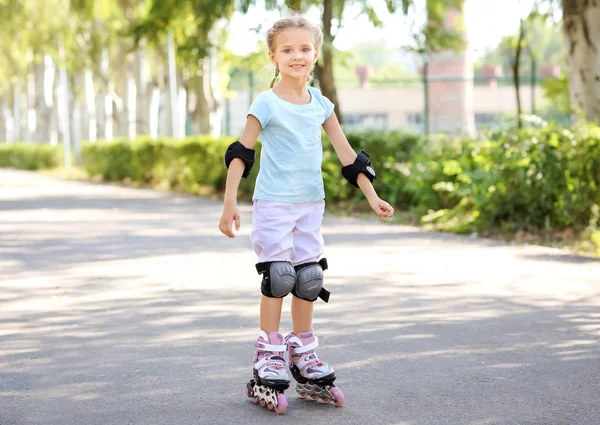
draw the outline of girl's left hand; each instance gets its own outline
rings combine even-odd
[[[379,218],[383,219],[392,217],[394,213],[394,208],[388,203],[380,198],[376,198],[371,202],[370,200],[369,204]]]

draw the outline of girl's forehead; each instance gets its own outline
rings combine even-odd
[[[307,29],[301,28],[290,28],[282,31],[276,36],[276,45],[281,46],[287,44],[309,44],[314,45],[315,41],[312,32]]]

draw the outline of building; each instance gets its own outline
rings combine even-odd
[[[424,132],[425,100],[423,86],[404,88],[370,88],[338,89],[338,96],[346,130],[403,130],[421,133]],[[474,123],[476,130],[497,126],[504,117],[517,115],[515,87],[493,84],[488,85],[472,87],[472,107]],[[225,131],[227,118],[224,119],[223,134],[238,135],[243,131],[250,102],[248,93],[239,92],[237,98],[229,100],[229,132]],[[530,111],[532,91],[528,84],[521,86],[521,100],[524,113]],[[535,87],[535,97],[536,107],[542,106],[547,102],[540,87]],[[446,117],[434,115],[434,111],[430,110],[430,122],[437,120],[452,123],[453,116]],[[436,101],[430,93],[430,105]],[[452,81],[447,81],[443,84],[456,84]],[[457,133],[463,133],[459,127]],[[457,127],[461,121],[457,120]]]

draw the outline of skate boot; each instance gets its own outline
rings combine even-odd
[[[258,338],[254,345],[256,349],[256,354],[254,359],[253,374],[254,377],[247,384],[245,390],[245,395],[252,399],[253,403],[260,405],[274,411],[278,414],[283,414],[287,407],[287,401],[284,392],[289,386],[290,381],[285,366],[284,354],[287,348],[281,334],[276,332],[267,333],[261,330]]]
[[[314,350],[318,345],[318,340],[312,331],[297,335],[289,334],[286,339],[289,354],[290,366],[290,370],[297,383],[295,388],[301,398],[315,400],[319,400],[325,403],[333,402],[335,406],[342,406],[344,402],[344,397],[339,388],[334,385],[336,377],[334,370],[326,363],[320,360]]]

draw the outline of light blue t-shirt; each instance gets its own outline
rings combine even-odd
[[[323,152],[321,136],[321,126],[333,111],[334,106],[317,88],[308,87],[311,97],[310,103],[302,105],[293,104],[283,100],[274,93],[272,89],[264,92],[257,96],[250,107],[248,114],[257,118],[261,125],[260,138],[262,145],[260,160],[260,167],[252,200],[268,200],[286,202],[310,202],[324,199],[324,188],[321,170]]]

